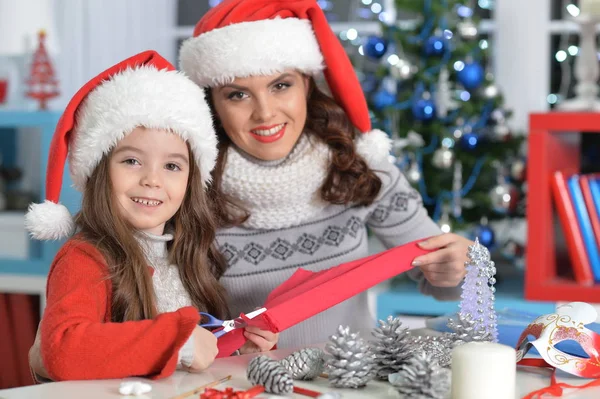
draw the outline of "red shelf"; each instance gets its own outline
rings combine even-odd
[[[573,280],[571,266],[560,224],[555,211],[551,190],[551,178],[554,171],[567,169],[576,171],[580,170],[580,150],[581,134],[600,132],[600,113],[551,112],[547,113],[530,115],[529,125],[527,178],[528,184],[528,199],[527,212],[528,234],[525,281],[525,298],[532,300],[563,301],[582,301],[600,304],[600,285],[585,286],[578,284]]]

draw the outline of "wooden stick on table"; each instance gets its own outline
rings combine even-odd
[[[172,399],[183,399],[187,397],[201,393],[204,389],[213,387],[214,386],[218,385],[227,381],[231,379],[233,375],[229,375],[229,376],[223,378],[198,387],[186,392],[171,398]]]

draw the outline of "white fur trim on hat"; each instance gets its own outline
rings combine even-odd
[[[236,77],[246,77],[256,75],[271,75],[292,68],[311,75],[316,74],[324,68],[322,54],[309,20],[294,18],[278,18],[249,22],[243,22],[212,30],[186,40],[181,46],[180,55],[180,67],[201,87],[212,87],[232,82]]]
[[[28,211],[25,216],[25,227],[30,233],[32,237],[38,240],[57,240],[65,238],[72,234],[74,230],[74,223],[71,215],[67,208],[63,205],[46,200],[44,203],[38,204],[34,203],[30,204]]]
[[[356,141],[356,148],[357,152],[366,162],[371,168],[375,168],[383,163],[389,161],[389,156],[392,144],[390,137],[383,131],[376,129],[359,135]]]
[[[217,140],[209,107],[205,100],[203,90],[196,85],[180,72],[156,69],[150,65],[126,70],[113,76],[91,91],[79,108],[69,153],[69,161],[71,177],[77,189],[82,190],[87,180],[104,155],[110,152],[122,138],[138,127],[170,130],[177,134],[189,144],[201,173],[204,186],[210,179],[210,173],[215,165],[217,154]]]

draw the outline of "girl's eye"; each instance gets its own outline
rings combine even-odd
[[[278,90],[283,90],[291,86],[291,84],[283,82],[281,82],[276,84],[275,83],[274,89],[280,91]]]
[[[141,164],[135,159],[131,158],[123,161],[123,163],[127,164],[128,165],[137,165]]]
[[[165,166],[167,170],[172,171],[178,171],[182,169],[177,165],[178,164],[173,163],[169,163]]]
[[[231,100],[241,100],[247,97],[246,93],[239,91],[235,91],[228,94],[227,98]]]

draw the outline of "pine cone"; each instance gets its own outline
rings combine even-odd
[[[452,355],[452,350],[454,347],[454,341],[449,333],[441,336],[418,336],[413,338],[414,352],[424,352],[432,356],[434,360],[438,361],[438,364],[443,367],[448,367],[451,365]]]
[[[392,374],[388,377],[390,382],[405,399],[445,399],[449,393],[450,383],[450,370],[441,367],[435,359],[429,354],[423,352],[414,355],[402,368],[398,373]]]
[[[289,372],[282,366],[278,362],[263,355],[260,355],[252,359],[248,365],[247,372],[247,379],[254,385],[263,385],[267,393],[282,394],[287,394],[292,392],[293,388],[293,381]]]
[[[332,386],[340,388],[358,388],[366,385],[375,375],[375,363],[373,355],[368,346],[362,339],[358,337],[358,333],[350,333],[349,327],[339,326],[337,335],[330,336],[331,342],[326,344],[326,351],[331,355],[326,361],[326,366],[328,369],[329,381]]]
[[[306,348],[293,353],[280,361],[280,364],[289,371],[293,379],[298,380],[311,380],[319,376],[323,372],[324,366],[324,354],[322,350],[318,348]]]
[[[411,337],[407,328],[403,328],[400,319],[389,316],[386,321],[379,320],[379,327],[375,328],[372,333],[376,340],[371,343],[371,347],[374,354],[377,369],[376,376],[378,379],[387,380],[389,375],[398,371],[401,367],[412,355]]]
[[[460,312],[458,314],[458,320],[449,319],[447,324],[450,329],[454,331],[454,347],[468,342],[493,342],[493,337],[489,332],[475,329],[475,320],[468,314]]]

